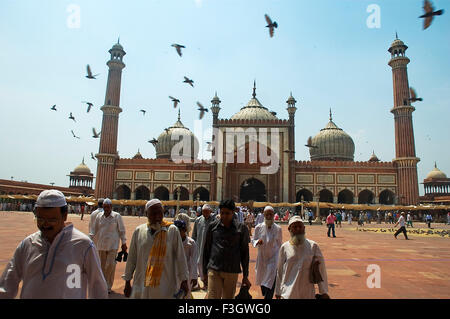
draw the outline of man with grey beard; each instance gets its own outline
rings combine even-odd
[[[315,285],[310,280],[311,263],[313,263],[313,259],[317,259],[319,263],[319,270],[322,280],[318,284],[320,298],[329,298],[328,293],[327,273],[325,266],[324,258],[317,243],[305,238],[305,226],[300,216],[294,216],[289,221],[288,228],[291,238],[281,246],[278,258],[277,274],[275,292],[276,299],[315,299]]]

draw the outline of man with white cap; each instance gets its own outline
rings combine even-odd
[[[274,223],[274,209],[270,206],[266,206],[264,209],[264,215],[265,219],[263,223],[258,224],[255,229],[254,237],[252,242],[254,247],[258,247],[258,252],[255,269],[256,273],[256,277],[255,281],[256,285],[260,285],[262,293],[265,299],[272,299],[275,287],[275,280],[277,268],[278,255],[282,242],[282,230],[280,226]]]
[[[291,236],[290,240],[282,244],[279,252],[275,293],[277,299],[300,299],[329,298],[328,293],[327,273],[325,266],[324,258],[317,243],[305,238],[305,226],[300,216],[294,216],[289,220],[288,227]],[[318,283],[319,293],[318,297],[315,295],[314,283]],[[311,280],[313,276],[315,279]]]
[[[124,294],[127,297],[142,299],[173,299],[179,290],[183,290],[184,295],[188,293],[189,289],[187,282],[189,278],[189,271],[186,259],[182,240],[178,228],[173,224],[163,220],[163,214],[164,210],[161,201],[157,199],[152,199],[146,203],[145,209],[148,219],[148,223],[138,226],[134,232],[131,240],[129,253],[124,275],[121,277],[126,281],[125,285]],[[133,279],[133,286],[131,286],[131,279]]]
[[[202,216],[198,217],[195,222],[191,238],[197,243],[198,251],[198,271],[201,279],[204,284],[204,288],[206,291],[207,285],[206,274],[203,273],[203,254],[205,239],[206,230],[210,223],[211,223],[216,219],[211,216],[212,210],[208,204],[204,204],[202,208]]]
[[[122,243],[121,249],[123,253],[127,251],[126,238],[126,230],[123,222],[122,217],[119,213],[112,211],[112,201],[107,197],[103,202],[103,212],[99,212],[94,221],[90,234],[91,238],[97,238],[95,243],[100,257],[102,270],[108,285],[108,291],[110,294],[114,281],[116,262],[116,258],[120,240]]]
[[[101,212],[103,212],[103,204],[104,200],[105,199],[101,198],[99,199],[98,200],[98,208],[94,211],[92,212],[90,216],[89,227],[89,236],[94,242],[97,246],[96,239],[95,237],[94,239],[94,232],[93,228],[97,215]]]
[[[85,234],[74,228],[72,223],[66,223],[67,217],[67,204],[63,193],[57,190],[45,190],[38,196],[34,211],[39,231],[26,237],[18,246],[13,257],[6,267],[0,279],[0,298],[15,298],[18,292],[19,283],[23,281],[20,298],[25,299],[48,299],[67,298],[71,299],[100,298],[108,298],[107,285],[101,270],[100,262],[93,242]]]

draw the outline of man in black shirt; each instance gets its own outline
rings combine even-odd
[[[222,200],[219,206],[220,212],[220,219],[211,223],[206,230],[205,241],[203,255],[203,272],[207,275],[208,299],[234,299],[237,280],[242,267],[243,276],[242,285],[251,286],[248,276],[249,272],[249,236],[248,229],[243,223],[239,223],[237,219],[233,218],[235,209],[235,204],[233,200]]]

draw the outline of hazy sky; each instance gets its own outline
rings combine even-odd
[[[437,161],[438,167],[450,177],[450,58],[450,8],[448,0],[433,0],[434,8],[447,10],[444,15],[436,18],[429,29],[422,31],[422,0],[375,1],[339,0],[302,1],[296,0],[234,0],[62,1],[1,0],[0,5],[1,70],[0,83],[0,178],[49,184],[69,186],[68,174],[84,159],[95,175],[96,163],[89,154],[98,152],[99,140],[91,137],[92,126],[100,130],[106,88],[108,51],[119,37],[126,52],[122,80],[118,148],[121,157],[131,158],[139,149],[144,157],[155,158],[154,147],[147,142],[176,121],[177,113],[167,96],[172,95],[181,99],[181,121],[192,130],[198,117],[195,102],[199,101],[209,107],[215,90],[222,101],[219,118],[229,118],[251,99],[253,80],[257,81],[257,97],[264,106],[277,113],[278,118],[287,119],[286,101],[291,91],[297,100],[296,127],[296,160],[309,160],[309,151],[304,145],[308,136],[313,136],[328,123],[329,107],[333,110],[333,121],[353,137],[355,144],[355,161],[368,161],[373,149],[381,161],[391,161],[395,156],[392,81],[391,69],[387,64],[391,56],[387,51],[397,32],[399,37],[408,46],[407,55],[411,60],[408,69],[409,83],[425,101],[415,103],[416,109],[413,116],[420,183]],[[373,13],[366,10],[372,3],[380,7],[380,28],[368,28],[367,19]],[[269,37],[264,17],[265,12],[280,24],[273,37]],[[96,81],[84,78],[86,64],[90,64],[94,73],[100,73]],[[186,48],[181,59],[171,47],[172,42],[184,44]],[[212,125],[212,117],[209,111],[202,122],[204,130]],[[195,89],[182,82],[184,74],[194,80]],[[83,100],[94,102],[95,108],[88,114]],[[71,8],[79,8],[79,28],[76,23]],[[69,130],[74,130],[81,139],[75,140]],[[77,122],[68,119],[69,112],[73,112]],[[49,110],[53,104],[57,104],[58,112]],[[145,117],[138,111],[143,108],[148,111]],[[418,188],[423,195],[423,185]]]

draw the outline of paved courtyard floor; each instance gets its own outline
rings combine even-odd
[[[355,222],[351,226],[344,222],[341,228],[336,229],[337,238],[328,238],[326,234],[327,229],[325,225],[306,226],[307,238],[314,240],[318,243],[324,255],[328,274],[329,290],[330,297],[336,299],[342,298],[351,299],[367,298],[372,299],[384,298],[393,299],[416,298],[450,298],[450,238],[439,235],[426,234],[418,232],[409,234],[410,240],[406,241],[401,233],[396,240],[390,231],[391,225],[371,223],[358,230]],[[0,274],[4,270],[15,249],[22,239],[38,230],[32,213],[14,212],[0,212]],[[110,298],[123,298],[124,282],[121,278],[126,264],[121,262],[116,265],[115,280]],[[371,273],[367,272],[367,267],[374,264],[379,265],[381,272],[381,288],[367,288],[367,278]],[[139,225],[146,222],[145,218],[124,216],[128,241],[130,241],[134,229]],[[83,222],[78,215],[69,215],[68,220],[77,228],[87,234],[90,215],[85,215]],[[250,246],[250,281],[254,284],[255,276],[254,269],[258,250]],[[259,287],[253,285],[250,292],[254,299],[263,298]],[[450,226],[442,224],[432,224],[433,232],[445,230],[449,232]],[[427,226],[422,223],[414,223],[414,230],[421,229],[428,231]],[[283,224],[283,241],[288,240],[287,224]],[[202,290],[194,292],[194,298],[203,298],[205,294]]]

